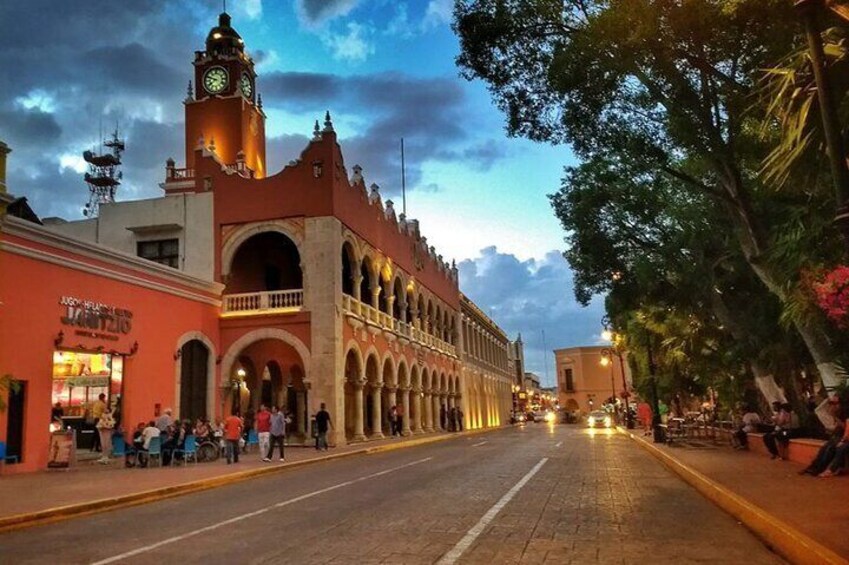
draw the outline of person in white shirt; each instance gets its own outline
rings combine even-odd
[[[142,432],[142,449],[139,455],[139,462],[141,467],[146,467],[149,459],[148,453],[152,439],[161,435],[161,432],[157,426],[155,421],[150,421],[147,426]]]
[[[173,424],[172,408],[166,408],[162,414],[156,420],[155,425],[161,432],[165,432],[169,426]]]
[[[742,417],[742,426],[735,432],[734,436],[738,443],[735,447],[737,449],[748,449],[748,433],[756,432],[758,427],[761,423],[760,416],[750,407],[748,407]]]

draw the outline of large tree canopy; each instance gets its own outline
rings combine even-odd
[[[841,249],[828,217],[833,207],[826,177],[805,175],[805,189],[778,193],[758,176],[774,140],[762,134],[770,113],[759,97],[765,69],[777,66],[793,49],[802,46],[801,27],[790,1],[774,0],[458,0],[454,26],[463,47],[457,61],[465,78],[485,80],[497,105],[506,113],[508,133],[540,141],[570,144],[577,156],[591,167],[567,171],[566,192],[576,190],[585,201],[611,199],[610,191],[621,191],[610,175],[624,175],[634,180],[633,197],[599,209],[595,222],[601,228],[621,214],[648,215],[660,193],[673,209],[680,202],[704,200],[718,216],[728,235],[726,251],[738,257],[777,299],[803,339],[827,386],[834,386],[841,380],[833,364],[838,360],[828,328],[814,310],[799,307],[801,271],[834,261]],[[635,267],[626,263],[623,249],[638,242],[652,244],[657,231],[669,228],[664,222],[646,222],[605,242],[587,229],[566,253],[579,281],[579,293],[602,290],[600,264],[610,265],[611,272]],[[572,207],[556,209],[558,215],[583,213],[577,200]]]

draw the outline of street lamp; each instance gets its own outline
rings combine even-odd
[[[625,409],[625,426],[630,429],[634,427],[631,418],[629,400],[630,393],[629,393],[627,381],[625,373],[621,342],[622,336],[608,329],[606,327],[602,333],[602,337],[609,341],[614,345],[609,349],[606,348],[602,350],[602,364],[605,365],[604,361],[605,350],[607,354],[608,363],[612,363],[612,357],[614,354],[618,357],[623,388],[623,393]],[[613,380],[613,369],[611,365],[611,380]]]
[[[612,394],[611,398],[614,405],[614,413],[616,413],[616,400],[615,385],[613,367],[613,355],[615,354],[613,350],[608,348],[603,348],[600,353],[601,357],[600,364],[604,367],[610,367],[610,375]]]

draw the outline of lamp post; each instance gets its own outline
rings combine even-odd
[[[613,368],[613,359],[614,351],[609,348],[603,348],[601,351],[601,357],[600,364],[604,367],[610,366],[610,375],[612,394],[612,401],[614,405],[614,413],[617,414],[616,405],[616,401],[615,384]]]
[[[622,354],[622,348],[620,344],[622,336],[605,328],[602,334],[602,338],[613,343],[612,348],[606,348],[602,350],[603,360],[606,351],[612,364],[612,355],[616,355],[619,361],[623,390],[625,417],[625,426],[630,429],[633,428],[633,422],[631,418],[629,400],[630,393],[628,387],[627,381],[624,368],[624,362]],[[613,379],[613,369],[611,365],[611,379]]]

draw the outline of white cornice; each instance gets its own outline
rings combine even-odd
[[[95,243],[79,240],[51,230],[45,227],[14,217],[6,216],[0,224],[0,231],[65,251],[120,267],[131,269],[177,284],[193,288],[199,291],[220,296],[225,288],[222,284],[191,276],[169,267]],[[128,280],[135,278],[131,275],[121,275]],[[12,244],[5,242],[4,246]],[[63,260],[71,261],[68,257]]]

